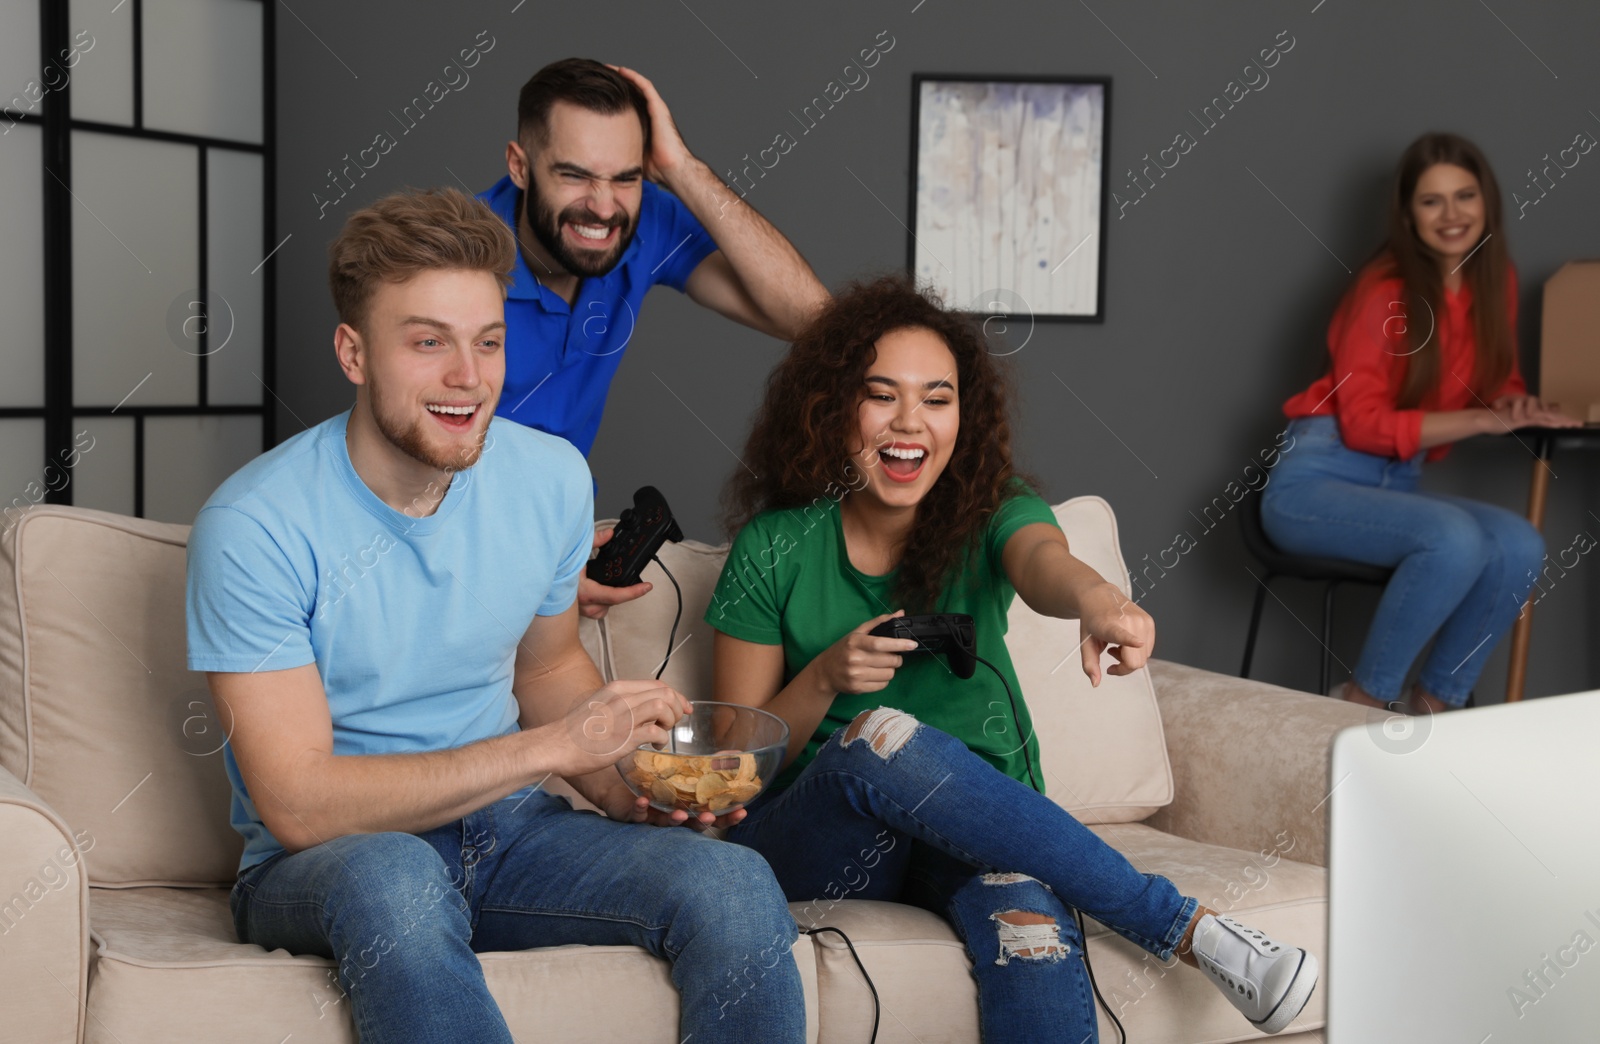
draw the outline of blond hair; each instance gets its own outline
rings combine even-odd
[[[511,272],[516,260],[516,242],[508,226],[483,202],[454,188],[394,193],[351,215],[329,249],[329,279],[331,292],[341,322],[359,328],[379,281],[401,282],[421,272],[435,270],[486,271],[497,277],[503,291],[511,286]]]

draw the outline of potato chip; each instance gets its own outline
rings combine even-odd
[[[761,783],[758,778],[750,781],[731,783],[726,791],[734,796],[734,801],[740,803],[746,802],[756,796],[761,790]]]
[[[680,809],[695,814],[704,811],[721,814],[752,799],[762,791],[763,782],[758,775],[755,754],[728,749],[711,755],[689,755],[643,747],[633,752],[632,767],[623,774],[630,786],[662,809]]]
[[[719,774],[714,772],[709,772],[699,777],[696,787],[695,795],[697,800],[701,802],[708,802],[712,796],[728,789],[728,781]]]

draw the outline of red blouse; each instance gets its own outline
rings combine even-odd
[[[1485,407],[1501,396],[1527,394],[1514,354],[1512,372],[1502,387],[1483,400],[1471,391],[1477,345],[1470,308],[1472,295],[1465,281],[1457,292],[1447,292],[1442,315],[1407,316],[1402,280],[1382,263],[1366,267],[1343,299],[1329,327],[1328,345],[1332,361],[1329,373],[1283,404],[1287,418],[1335,414],[1345,446],[1363,453],[1407,459],[1419,452],[1423,413]],[[1441,352],[1441,382],[1415,410],[1395,407],[1407,370],[1410,347],[1406,329],[1413,320],[1431,326]],[[1514,271],[1507,280],[1509,320],[1515,328],[1518,287]],[[1430,448],[1426,460],[1436,460],[1448,453],[1449,443]]]

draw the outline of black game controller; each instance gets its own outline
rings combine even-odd
[[[683,540],[683,534],[664,498],[653,486],[644,486],[634,493],[634,507],[624,510],[610,540],[599,549],[598,555],[587,564],[586,574],[589,578],[607,586],[624,587],[639,583],[642,572],[665,541],[679,542]]]
[[[883,622],[869,632],[873,636],[909,639],[918,641],[918,648],[910,652],[946,653],[949,668],[956,677],[964,680],[973,677],[976,665],[976,650],[974,618],[967,614],[949,613],[895,617]]]

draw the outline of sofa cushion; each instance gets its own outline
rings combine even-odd
[[[942,917],[902,904],[849,900],[830,906],[817,903],[805,908],[808,920],[843,930],[855,946],[881,999],[879,1042],[970,1042],[978,1039],[975,986],[963,944]],[[1248,853],[1176,838],[1139,824],[1108,824],[1094,828],[1141,870],[1170,877],[1180,891],[1219,911],[1231,914],[1279,940],[1308,948],[1325,967],[1326,878],[1323,869],[1291,861],[1288,851]],[[1238,1041],[1259,1036],[1216,989],[1197,972],[1173,962],[1166,965],[1103,926],[1086,917],[1090,963],[1103,997],[1121,1019],[1129,1040],[1145,1044]],[[872,1019],[872,998],[845,944],[835,935],[814,937],[821,997],[821,1033],[824,1043],[864,1040]],[[1325,987],[1317,990],[1291,1030],[1315,1028],[1325,1021]],[[1115,1030],[1101,1010],[1100,1040],[1116,1040]]]
[[[1079,623],[1038,615],[1017,597],[1009,611],[1007,645],[1040,742],[1046,794],[1088,824],[1139,821],[1173,800],[1173,783],[1159,710],[1148,669],[1120,677],[1103,673],[1098,688],[1082,672]],[[1130,590],[1111,505],[1100,497],[1083,495],[1053,508],[1073,554],[1126,593]]]
[[[822,1042],[848,1042],[868,1040],[873,1018],[875,989],[879,1014],[878,1043],[962,1044],[979,1040],[976,987],[965,948],[949,924],[937,915],[910,905],[866,900],[846,900],[819,910],[819,903],[807,907],[804,924],[836,928],[846,934],[872,981],[871,991],[844,941],[830,932],[813,936],[821,1003],[819,1031]]]
[[[683,590],[683,610],[673,642],[674,648],[661,679],[691,699],[710,699],[711,693],[713,629],[703,618],[727,555],[728,545],[714,546],[693,540],[664,544],[657,554]],[[608,681],[620,678],[651,678],[668,652],[667,643],[678,604],[676,592],[659,564],[651,561],[640,576],[654,585],[648,596],[611,608],[602,622],[604,658],[600,665]]]
[[[1080,668],[1078,623],[1039,616],[1017,599],[1009,614],[1008,646],[1041,743],[1046,791],[1087,823],[1139,821],[1173,799],[1173,787],[1161,721],[1147,670],[1121,677],[1105,676],[1098,688],[1091,687]],[[677,646],[662,678],[693,700],[711,693],[712,628],[702,620],[728,548],[687,541],[663,546],[659,555],[683,589],[684,609],[675,640]],[[646,597],[612,608],[603,622],[605,656],[602,667],[607,679],[652,677],[662,660],[678,599],[658,566],[652,563],[642,576],[656,585]],[[1054,508],[1074,554],[1127,592],[1128,584],[1111,507],[1100,497],[1078,497]]]
[[[87,1044],[165,1044],[174,1040],[215,1041],[246,1040],[345,1043],[356,1039],[332,960],[237,943],[224,889],[136,888],[92,891],[91,918],[98,950],[91,977]],[[515,1036],[525,1040],[637,1041],[678,1044],[678,999],[666,962],[631,946],[565,946],[479,955],[489,988]],[[810,1040],[816,1040],[817,988],[811,940],[802,936],[793,950],[805,992]]]
[[[0,762],[93,843],[84,862],[92,884],[118,886],[157,883],[197,886],[233,880],[242,843],[229,824],[229,790],[220,753],[224,731],[212,710],[205,677],[185,669],[185,544],[188,528],[77,508],[38,506],[23,516],[0,543],[0,749]]]

